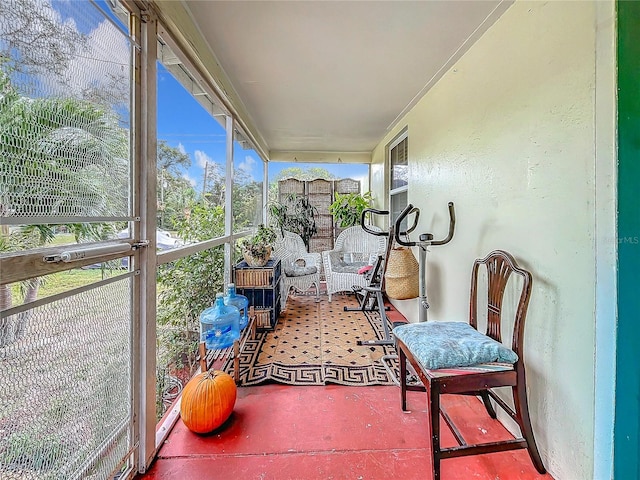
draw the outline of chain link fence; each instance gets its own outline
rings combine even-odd
[[[118,222],[131,217],[130,156],[131,40],[119,16],[110,9],[111,2],[73,2],[58,0],[1,0],[0,5],[0,252],[23,252],[53,244],[60,225],[71,231],[97,236],[88,240],[104,240],[99,232],[124,228]],[[112,479],[125,465],[132,449],[131,364],[132,315],[131,294],[132,272],[104,280],[96,279],[84,285],[56,285],[58,293],[42,299],[37,290],[42,284],[59,280],[34,276],[19,285],[0,284],[0,479]],[[16,268],[31,268],[14,253]]]
[[[129,449],[131,410],[131,309],[130,292],[131,273],[95,284],[90,289],[69,295],[53,296],[34,308],[24,310],[16,308],[2,312],[2,321],[12,317],[24,324],[24,333],[20,339],[0,349],[0,479],[48,479],[107,478]]]

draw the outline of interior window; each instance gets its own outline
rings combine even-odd
[[[408,136],[406,131],[389,145],[389,156],[388,160],[390,175],[390,200],[389,202],[391,214],[391,220],[393,223],[408,203]]]

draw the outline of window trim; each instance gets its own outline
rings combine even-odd
[[[388,190],[388,209],[390,213],[390,221],[393,222],[395,221],[394,215],[392,209],[392,200],[395,195],[401,194],[407,192],[407,204],[408,202],[408,195],[409,181],[407,178],[407,184],[393,189],[391,187],[393,179],[392,178],[392,169],[391,158],[392,150],[405,140],[407,141],[407,153],[408,151],[408,128],[406,127],[387,145],[386,154],[386,162],[388,174],[387,184]],[[407,155],[407,164],[408,162],[408,153]]]

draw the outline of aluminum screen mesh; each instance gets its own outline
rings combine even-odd
[[[68,479],[85,478],[106,479],[130,450],[131,394],[131,335],[130,274],[111,282],[24,312],[26,324],[24,337],[0,351],[0,479]]]
[[[131,53],[129,38],[110,19],[91,2],[74,2],[51,0],[1,0],[0,5],[0,164],[0,217],[16,217],[32,223],[41,218],[57,218],[80,217],[121,218],[129,215],[129,187],[130,155],[129,140]]]

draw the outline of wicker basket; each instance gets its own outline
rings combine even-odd
[[[272,269],[257,269],[237,269],[235,272],[235,283],[237,287],[243,287],[270,286],[273,279],[273,274]]]
[[[387,297],[398,300],[411,299],[419,296],[419,266],[415,257],[409,248],[401,247],[394,247],[389,254],[388,262],[385,277],[385,289]]]
[[[267,329],[272,327],[272,309],[267,309],[261,310],[257,309],[255,310],[256,322],[256,328]]]

